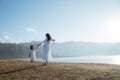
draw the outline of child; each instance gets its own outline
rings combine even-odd
[[[30,45],[30,53],[29,51],[30,62],[34,62],[36,59],[36,49],[39,47],[37,45],[37,48],[36,47],[35,49],[33,45]]]

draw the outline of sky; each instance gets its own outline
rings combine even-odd
[[[37,41],[41,41],[45,39],[45,35],[46,33],[50,33],[52,37],[52,38],[56,40],[56,42],[77,41],[92,42],[120,42],[120,0],[0,0],[0,42],[5,43],[17,43],[24,42]]]

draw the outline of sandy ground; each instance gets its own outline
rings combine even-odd
[[[0,60],[0,80],[120,80],[120,65],[103,64],[83,63],[50,63],[47,65],[43,65],[43,63],[39,62],[35,62],[32,64],[28,61],[11,60]]]

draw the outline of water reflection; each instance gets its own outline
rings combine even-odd
[[[93,56],[79,57],[74,57],[60,58],[54,58],[53,62],[68,62],[81,63],[101,63],[114,64],[120,64],[120,55],[116,56]]]

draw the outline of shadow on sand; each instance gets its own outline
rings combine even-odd
[[[33,69],[37,67],[44,66],[45,66],[44,63],[43,65],[35,66],[34,65],[27,67],[17,69],[6,71],[0,72],[0,75],[3,74],[15,73],[16,72],[25,70],[29,69]]]

